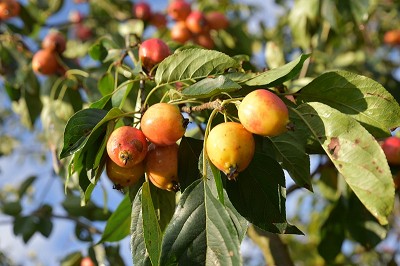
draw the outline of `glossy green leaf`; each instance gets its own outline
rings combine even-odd
[[[347,183],[370,212],[378,219],[381,224],[387,224],[387,218],[393,209],[394,199],[394,187],[391,173],[384,154],[379,145],[372,135],[354,119],[324,104],[315,102],[301,105],[297,108],[298,114],[309,128],[311,134],[317,139],[328,156],[342,175]]]
[[[304,139],[296,132],[290,131],[275,137],[270,138],[276,154],[279,159],[282,163],[282,167],[287,170],[290,175],[297,185],[308,188],[308,189],[312,190],[311,186],[310,167],[310,160],[309,156],[306,152],[305,147],[305,143]]]
[[[229,198],[238,212],[250,222],[264,230],[275,233],[286,233],[301,234],[301,231],[286,222],[286,199],[285,178],[284,173],[279,163],[270,157],[260,153],[256,153],[248,168],[244,172],[240,173],[236,181],[227,181],[226,188]]]
[[[131,252],[134,265],[144,265],[148,266],[152,265],[150,261],[149,255],[146,248],[144,237],[143,225],[142,206],[142,189],[140,189],[137,194],[132,204],[131,229],[131,239],[130,244],[131,248]]]
[[[173,54],[162,61],[159,65],[156,72],[155,79],[157,85],[179,81],[194,80],[207,77],[213,75],[221,74],[226,70],[230,68],[238,68],[240,65],[236,60],[218,51],[194,48],[195,49],[187,49]]]
[[[215,78],[207,78],[203,79],[196,83],[185,88],[181,93],[187,97],[207,98],[220,93],[227,92],[226,93],[238,90],[242,87],[235,82],[226,77],[221,75]]]
[[[389,135],[389,129],[400,126],[400,106],[390,93],[386,91],[384,87],[375,81],[367,77],[358,75],[347,71],[333,71],[322,74],[307,85],[301,91],[296,101],[303,102],[309,102],[318,101],[338,110],[352,117],[361,123],[370,133],[376,137],[384,137]]]
[[[159,258],[161,251],[162,232],[159,225],[157,215],[153,203],[150,190],[150,186],[148,182],[145,182],[142,187],[142,206],[143,228],[143,234],[145,241],[145,245],[147,250],[149,254],[150,259],[153,265],[159,265]]]
[[[240,265],[240,241],[236,229],[225,208],[213,195],[206,182],[196,181],[188,187],[182,195],[176,211],[173,218],[173,222],[167,228],[163,239],[160,265],[232,265]]]
[[[64,145],[60,155],[60,159],[64,158],[72,154],[80,148],[81,148],[85,141],[92,131],[95,126],[102,120],[107,113],[107,111],[99,109],[85,109],[76,113],[69,119],[65,128],[64,135]]]
[[[100,241],[98,243],[105,242],[112,242],[121,240],[130,234],[131,212],[132,209],[130,200],[128,196],[125,196],[116,209],[110,217],[107,222]]]

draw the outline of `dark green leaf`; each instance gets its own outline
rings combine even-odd
[[[158,220],[154,207],[151,195],[149,183],[145,182],[142,187],[142,206],[143,228],[143,234],[145,241],[145,245],[147,250],[149,254],[150,259],[153,265],[159,265],[159,258],[161,251],[162,232],[159,225]]]
[[[47,238],[50,236],[53,228],[53,224],[51,219],[48,217],[41,217],[39,222],[38,224],[38,228],[37,228],[40,233]]]
[[[230,92],[241,89],[241,86],[235,82],[224,76],[219,76],[215,78],[206,78],[185,88],[182,92],[182,94],[188,97],[204,98],[208,98],[214,95],[219,94],[223,92]]]
[[[321,231],[321,239],[318,245],[318,251],[321,256],[328,262],[333,262],[336,256],[340,253],[341,249],[345,236],[345,224],[344,226],[345,211],[346,207],[345,207],[340,199],[339,199],[330,213],[329,216],[322,226]]]
[[[343,71],[333,71],[321,75],[303,88],[297,98],[298,102],[309,102],[318,101],[338,110],[352,117],[358,121],[373,135],[378,138],[388,136],[390,132],[389,129],[400,126],[400,106],[389,92],[386,91],[384,87],[372,79],[349,72]]]
[[[264,230],[275,233],[287,233],[302,234],[295,226],[289,225],[286,220],[286,209],[285,204],[286,198],[285,179],[283,171],[279,163],[268,156],[261,153],[256,153],[248,168],[244,172],[240,173],[236,181],[227,181],[226,188],[229,198],[238,212],[250,222]]]
[[[21,235],[23,239],[24,243],[27,243],[34,234],[38,229],[38,221],[39,221],[38,217],[32,216],[26,216],[20,217],[22,216],[17,216],[14,221],[14,226],[13,230],[15,235]]]
[[[107,56],[108,52],[107,50],[102,43],[103,42],[96,42],[96,43],[92,45],[89,49],[89,55],[95,60],[101,61],[105,59]]]
[[[387,216],[392,212],[394,201],[394,187],[391,173],[384,154],[379,145],[372,135],[355,120],[348,116],[328,106],[321,103],[309,103],[298,106],[297,111],[309,128],[311,134],[318,140],[328,156],[342,175],[347,183],[370,212],[378,219],[381,224],[387,224]]]
[[[174,222],[169,225],[166,230],[162,245],[162,252],[160,262],[161,265],[232,265],[240,265],[240,257],[239,250],[240,243],[236,229],[225,208],[213,195],[206,182],[196,181],[188,187],[182,195],[176,211],[173,218]]]
[[[348,214],[348,218],[346,221],[348,232],[353,239],[354,239],[368,250],[372,249],[377,245],[385,238],[387,233],[387,229],[379,224],[378,222],[362,204],[358,198],[352,193],[349,199]]]
[[[65,128],[64,135],[64,145],[60,155],[61,159],[66,157],[72,154],[82,147],[85,142],[95,126],[107,115],[107,111],[99,109],[85,109],[76,113],[69,119]]]
[[[182,192],[196,180],[201,177],[198,167],[199,159],[201,152],[203,148],[203,141],[192,138],[187,137],[183,137],[180,142],[178,156],[178,174],[180,186]]]
[[[150,261],[149,255],[146,248],[144,237],[143,225],[142,208],[142,190],[140,189],[136,195],[132,205],[131,230],[131,243],[130,241],[132,257],[134,265],[144,265],[148,266],[152,265]]]
[[[20,201],[9,201],[11,202],[6,202],[2,205],[1,209],[2,213],[6,214],[7,215],[15,216],[20,214],[22,210],[22,207]]]
[[[163,190],[156,187],[150,183],[150,188],[153,205],[156,212],[159,225],[162,233],[164,232],[172,217],[175,211],[176,203],[176,197],[175,192]]]
[[[305,150],[305,142],[303,138],[299,138],[299,134],[296,132],[290,131],[270,139],[276,152],[277,156],[282,163],[283,168],[287,170],[292,178],[299,186],[308,188],[308,189],[312,190],[312,187],[310,175],[310,159],[308,155]]]
[[[36,179],[38,177],[34,176],[29,176],[31,177],[26,178],[22,184],[20,186],[18,190],[18,194],[19,198],[22,198],[28,189]]]
[[[226,70],[230,68],[237,68],[240,66],[238,62],[225,54],[212,50],[199,49],[195,48],[196,49],[187,49],[176,53],[168,57],[160,63],[156,72],[155,79],[157,85],[179,81],[189,80],[193,80],[207,77],[211,75],[221,74]]]
[[[112,242],[119,241],[128,236],[130,232],[131,212],[132,209],[130,200],[128,196],[125,196],[108,220],[99,243],[106,242]]]

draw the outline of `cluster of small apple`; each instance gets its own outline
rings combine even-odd
[[[183,0],[175,0],[170,3],[168,7],[168,14],[176,22],[171,29],[171,39],[179,43],[183,44],[189,41],[193,41],[195,43],[211,50],[215,45],[210,33],[213,30],[220,30],[225,29],[229,26],[229,22],[227,18],[223,13],[216,11],[205,13],[199,10],[192,10],[191,5]]]
[[[162,189],[176,191],[180,188],[177,174],[178,168],[178,146],[176,142],[184,135],[188,121],[184,119],[178,107],[167,103],[158,103],[149,107],[142,117],[140,123],[140,129],[130,126],[121,126],[111,133],[107,143],[107,151],[109,158],[106,164],[106,173],[118,189],[129,186],[135,183],[146,173],[149,180],[156,186]],[[287,106],[277,95],[270,91],[263,89],[259,89],[251,92],[244,97],[238,108],[238,117],[240,122],[229,122],[221,123],[210,130],[205,139],[207,156],[216,167],[227,175],[228,179],[236,179],[239,173],[246,169],[252,160],[255,150],[255,142],[252,134],[264,136],[276,136],[286,131],[288,127],[289,117]],[[149,72],[170,54],[169,48],[162,40],[154,38],[144,41],[139,48],[139,55],[144,69]]]
[[[167,12],[168,16],[175,22],[170,30],[171,39],[177,43],[184,44],[191,41],[200,46],[211,49],[215,46],[214,41],[210,34],[212,30],[218,30],[225,29],[229,26],[229,22],[226,16],[222,13],[218,11],[213,11],[208,13],[204,13],[198,10],[193,10],[191,4],[183,0],[174,0],[168,5]],[[166,27],[167,23],[167,19],[165,15],[159,12],[153,13],[149,4],[145,2],[140,2],[133,5],[133,15],[137,18],[149,23],[159,28]]]
[[[150,181],[156,186],[162,189],[176,192],[179,190],[178,171],[178,151],[179,147],[177,142],[185,133],[188,120],[183,117],[179,109],[176,105],[165,103],[158,103],[149,107],[143,115],[140,122],[140,129],[130,126],[125,126],[119,127],[111,133],[107,142],[107,150],[108,158],[106,164],[106,173],[117,189],[121,189],[136,183],[145,173]]]
[[[60,56],[66,49],[66,40],[64,36],[61,32],[57,31],[51,31],[43,38],[41,45],[42,49],[38,50],[33,56],[32,61],[32,68],[34,72],[45,75],[51,75],[56,73],[61,74],[65,73],[65,69],[61,63]]]
[[[252,160],[255,150],[255,142],[252,134],[271,137],[279,135],[287,131],[289,122],[289,116],[288,109],[284,102],[274,93],[265,89],[257,89],[246,95],[241,102],[238,108],[238,117],[240,122],[227,122],[219,124],[211,129],[206,140],[206,149],[207,155],[210,160],[216,167],[227,175],[228,179],[235,180],[239,173],[246,169]]]
[[[0,0],[0,22],[1,20],[5,20],[18,16],[20,13],[20,4],[15,0]]]

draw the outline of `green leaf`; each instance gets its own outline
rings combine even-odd
[[[150,259],[153,265],[159,265],[159,258],[161,251],[162,232],[159,225],[158,220],[153,203],[151,195],[149,183],[145,182],[142,187],[142,206],[143,228],[143,234],[145,241],[145,245],[147,250],[149,254]]]
[[[6,202],[2,205],[1,209],[2,213],[8,215],[15,216],[20,214],[22,210],[22,207],[20,201],[9,201],[11,202]]]
[[[301,232],[294,226],[288,224],[286,220],[286,210],[285,203],[286,199],[285,178],[284,173],[279,163],[274,160],[270,157],[257,152],[249,166],[244,172],[240,173],[236,181],[227,181],[226,188],[229,198],[238,212],[250,222],[264,230],[275,233],[286,233],[301,234]]]
[[[309,102],[318,101],[338,110],[350,116],[358,121],[373,135],[378,138],[388,136],[390,133],[389,129],[400,126],[400,106],[389,92],[386,91],[384,87],[372,79],[349,72],[345,71],[333,71],[322,74],[307,85],[301,90],[297,99],[298,102]]]
[[[308,54],[303,54],[296,59],[282,66],[259,73],[247,73],[237,72],[225,74],[224,76],[239,84],[244,84],[248,86],[258,86],[273,87],[284,83],[284,82],[294,78],[299,74],[301,70],[305,60],[311,55]]]
[[[89,55],[95,60],[101,61],[105,59],[107,56],[108,52],[106,48],[101,41],[99,41],[92,45],[89,49]]]
[[[367,249],[369,250],[373,248],[377,245],[386,237],[387,233],[387,229],[383,226],[378,223],[378,222],[362,204],[355,194],[351,193],[348,204],[348,219],[346,219],[346,223],[348,232],[350,236]]]
[[[196,139],[187,137],[183,137],[180,142],[178,154],[178,174],[180,186],[182,192],[196,180],[198,180],[201,176],[200,172],[198,168],[199,159],[201,152],[203,148],[203,141]]]
[[[379,1],[375,0],[360,0],[358,1],[349,1],[348,3],[350,7],[352,14],[358,25],[360,25],[364,23],[369,19],[370,15],[374,10]]]
[[[13,231],[15,235],[21,235],[23,239],[24,243],[27,243],[36,232],[38,229],[37,217],[33,216],[17,216],[14,221],[14,224]]]
[[[287,170],[290,175],[297,185],[312,190],[312,187],[310,173],[310,159],[308,154],[306,153],[304,139],[299,136],[296,132],[290,131],[275,137],[270,138],[276,154],[279,159],[282,163],[282,167]]]
[[[316,19],[319,14],[319,0],[297,0],[288,15],[288,20],[291,31],[293,38],[293,40],[305,50],[309,50],[311,43],[311,39],[313,32],[311,32],[312,25],[316,22]]]
[[[213,75],[222,74],[226,70],[230,68],[237,68],[241,65],[235,60],[223,53],[212,50],[200,49],[196,48],[194,49],[188,49],[175,53],[168,57],[160,63],[156,71],[155,80],[158,86],[166,83],[170,83],[178,81],[191,80],[203,78]]]
[[[176,203],[176,193],[171,191],[162,190],[150,183],[151,196],[154,208],[157,214],[157,218],[161,231],[164,232],[172,217],[175,211]]]
[[[206,182],[196,181],[184,191],[182,195],[173,218],[173,222],[167,227],[162,244],[162,251],[160,261],[160,265],[232,265],[240,265],[240,243],[236,229],[225,208],[213,195]]]
[[[107,113],[107,111],[99,109],[84,109],[74,114],[68,121],[65,128],[64,135],[64,145],[60,155],[60,159],[64,158],[72,154],[82,147],[85,141],[92,131],[95,126],[104,118]]]
[[[186,88],[182,92],[182,94],[188,97],[204,98],[208,98],[221,93],[226,92],[226,93],[238,90],[242,87],[235,82],[224,76],[219,76],[215,78],[206,78]]]
[[[113,92],[114,88],[114,77],[110,72],[106,72],[99,80],[98,85],[99,90],[103,96],[104,96]]]
[[[347,183],[366,207],[378,220],[381,224],[388,224],[387,217],[392,212],[394,201],[394,187],[392,177],[385,155],[377,142],[372,135],[354,119],[328,106],[321,103],[310,103],[300,105],[297,109],[297,111],[309,128],[310,132],[318,141]]]
[[[333,262],[336,256],[340,253],[342,245],[345,238],[345,224],[344,224],[346,205],[345,207],[341,199],[339,199],[331,211],[328,217],[323,224],[320,230],[321,232],[321,239],[318,245],[318,251],[321,256],[328,262]]]
[[[19,187],[18,192],[19,199],[20,197],[21,199],[32,184],[37,178],[36,176],[29,176],[31,177],[26,178]]]
[[[97,243],[108,242],[113,242],[121,240],[130,234],[131,210],[132,210],[130,201],[129,196],[125,196],[108,220],[102,235],[101,240]]]
[[[143,225],[142,206],[142,189],[140,189],[137,194],[132,204],[131,231],[131,242],[130,242],[132,257],[134,265],[143,265],[150,266],[152,265],[150,261],[148,251],[147,253],[144,237]]]
[[[37,229],[43,236],[47,238],[50,236],[53,229],[53,225],[52,221],[50,217],[41,217],[38,223]]]

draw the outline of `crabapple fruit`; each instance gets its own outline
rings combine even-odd
[[[192,38],[192,34],[190,30],[187,28],[186,23],[182,21],[179,21],[173,25],[170,32],[171,36],[171,39],[179,43],[183,44],[190,40]]]
[[[57,54],[53,51],[43,49],[38,51],[33,55],[32,60],[32,68],[34,72],[45,75],[51,75],[56,73],[59,69],[59,63],[57,58]]]
[[[126,168],[131,168],[142,161],[146,157],[148,145],[145,137],[141,130],[130,126],[123,126],[114,130],[109,137],[107,144],[107,151],[108,155],[118,166]]]
[[[174,0],[168,5],[167,12],[168,14],[173,20],[178,21],[183,21],[187,18],[191,11],[191,5],[185,1],[183,0]]]
[[[239,120],[246,129],[252,133],[264,136],[276,136],[286,131],[287,131],[287,126],[289,122],[289,118],[288,109],[284,102],[275,94],[265,89],[259,89],[254,91],[253,91],[246,95],[239,106],[238,111]]]
[[[13,0],[3,0],[1,1],[0,2],[0,20],[6,20],[19,15],[20,13],[20,5],[17,1]]]
[[[207,20],[204,14],[200,11],[192,11],[186,19],[186,25],[187,27],[192,33],[197,34],[208,32],[209,28]]]
[[[153,144],[149,144],[149,149],[146,158],[146,164],[145,169],[147,176],[152,183],[157,187],[164,190],[172,191],[176,192],[179,190],[178,171],[178,154],[179,146],[175,143],[168,146],[157,146]]]
[[[382,149],[384,152],[388,162],[390,164],[396,165],[400,165],[400,138],[395,136],[393,136],[385,139],[381,145]]]
[[[207,155],[210,160],[217,168],[225,173],[230,180],[235,180],[239,173],[246,169],[250,163],[254,155],[255,149],[255,142],[252,134],[243,127],[240,123],[234,122],[226,122],[217,125],[213,128],[211,130],[206,141],[206,149]]]
[[[167,25],[167,19],[165,15],[159,12],[156,12],[152,14],[149,23],[150,21],[150,24],[158,28],[165,28]]]
[[[210,28],[211,29],[218,30],[225,29],[229,26],[229,22],[225,15],[222,13],[218,11],[213,11],[209,13],[208,13],[205,15]]]
[[[132,11],[135,18],[145,21],[148,21],[150,18],[152,14],[151,8],[147,3],[143,2],[139,2],[139,3],[133,5]]]
[[[156,38],[152,38],[145,41],[140,45],[139,50],[139,57],[145,70],[150,71],[153,67],[159,63],[171,54],[170,50],[166,43],[161,40],[161,39]]]
[[[205,48],[209,49],[213,49],[215,44],[214,41],[209,33],[201,33],[203,34],[199,34],[194,37],[194,42],[199,45]]]
[[[130,186],[138,182],[138,181],[144,174],[145,170],[144,165],[144,161],[140,162],[136,164],[131,168],[127,168],[121,167],[114,162],[114,161],[109,158],[107,158],[106,165],[106,172],[108,177],[114,184],[116,188],[122,188]]]
[[[42,48],[47,50],[54,51],[60,54],[62,54],[66,49],[66,40],[64,36],[61,32],[55,31],[49,32],[44,38],[41,45],[42,45]]]
[[[162,146],[166,146],[174,144],[178,140],[184,135],[188,123],[188,119],[185,119],[182,115],[179,109],[176,105],[165,103],[158,103],[149,107],[143,115],[141,121],[141,130],[148,140],[157,145]]]

